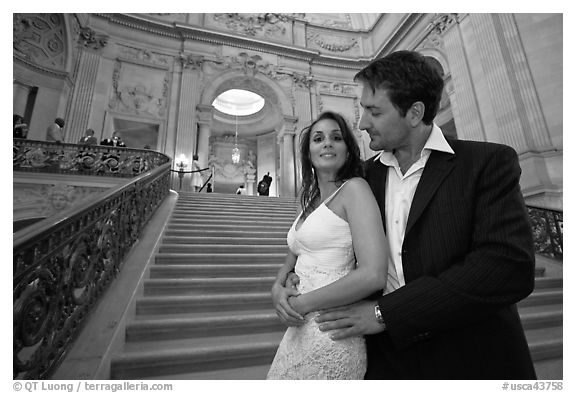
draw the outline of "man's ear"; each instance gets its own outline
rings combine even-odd
[[[421,122],[424,115],[425,107],[425,105],[420,101],[416,101],[418,102],[413,103],[411,107],[408,110],[407,114],[407,118],[412,126],[416,126]]]

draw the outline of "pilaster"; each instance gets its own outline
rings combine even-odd
[[[91,28],[82,28],[78,38],[79,54],[76,66],[77,68],[75,81],[71,98],[71,103],[64,131],[65,136],[64,141],[72,143],[77,143],[82,137],[88,127],[90,115],[92,111],[92,104],[102,51],[107,44],[108,36],[95,33]]]

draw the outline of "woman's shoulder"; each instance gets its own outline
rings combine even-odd
[[[368,195],[372,195],[371,189],[369,185],[366,180],[360,177],[353,177],[346,181],[343,188],[341,192],[347,199],[351,199],[356,198],[359,196]]]

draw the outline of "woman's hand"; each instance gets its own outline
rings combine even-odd
[[[300,296],[291,296],[288,298],[288,302],[294,311],[301,315],[305,315],[308,311],[305,308]]]
[[[304,324],[304,318],[296,311],[292,307],[289,302],[290,297],[297,297],[300,293],[294,288],[285,287],[276,282],[275,282],[272,288],[272,299],[275,310],[282,323],[288,326],[298,326]]]

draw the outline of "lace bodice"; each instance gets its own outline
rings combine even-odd
[[[364,338],[357,337],[336,341],[330,340],[329,333],[319,331],[318,326],[314,319],[317,313],[310,313],[305,316],[307,322],[304,326],[288,328],[279,348],[268,375],[268,379],[363,379],[366,366],[366,356]],[[305,293],[329,284],[349,273],[355,266],[355,261],[350,228],[347,222],[332,211],[326,204],[337,194],[338,190],[323,203],[302,222],[299,215],[288,232],[287,240],[289,248],[297,257],[295,272],[300,277],[299,292]]]

